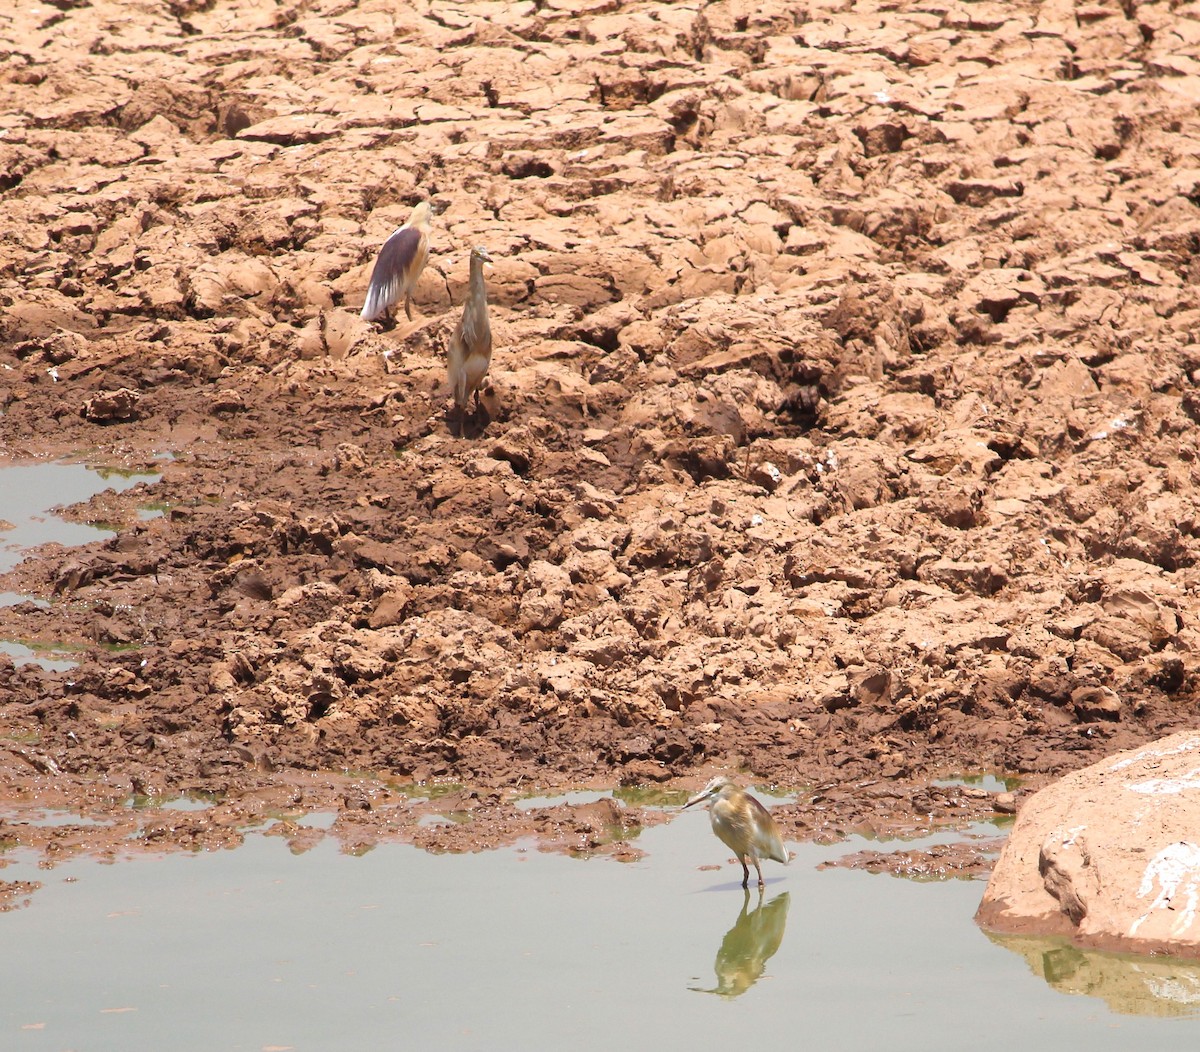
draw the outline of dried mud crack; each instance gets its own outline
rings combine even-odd
[[[417,830],[396,784],[455,782],[504,808],[517,786],[697,784],[716,768],[807,791],[784,820],[788,836],[990,815],[994,801],[931,786],[944,773],[996,770],[1040,780],[1197,721],[1197,464],[1200,201],[1200,12],[1165,3],[623,3],[570,0],[509,4],[179,3],[160,9],[99,0],[0,15],[0,444],[11,457],[91,456],[161,473],[161,481],[72,510],[73,516],[124,524],[112,543],[38,550],[3,585],[49,603],[0,608],[0,637],[52,639],[85,648],[69,675],[0,663],[0,798],[105,815],[119,842],[129,797],[212,793],[233,816],[212,830],[164,826],[160,846],[220,842],[260,796],[344,813],[347,843]],[[500,416],[463,438],[447,429],[444,357],[474,244],[487,246]],[[424,194],[449,206],[436,223],[412,323],[372,326],[357,317],[374,251]],[[477,846],[507,838],[505,819],[460,834]],[[167,511],[149,522],[134,514],[149,495]]]

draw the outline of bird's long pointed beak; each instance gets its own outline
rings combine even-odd
[[[693,796],[684,804],[682,809],[686,809],[709,798],[711,795],[710,791],[705,790]]]

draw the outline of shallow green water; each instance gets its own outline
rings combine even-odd
[[[124,491],[141,482],[154,480],[157,476],[102,471],[79,463],[0,464],[0,518],[13,526],[0,533],[0,572],[7,571],[17,564],[29,548],[52,541],[68,546],[82,544],[112,535],[112,531],[68,521],[53,514],[50,509],[85,501],[106,490]]]
[[[141,482],[154,481],[158,476],[92,468],[83,464],[50,463],[0,465],[0,520],[7,528],[0,529],[0,573],[9,571],[22,560],[29,549],[52,541],[71,547],[114,536],[113,531],[102,527],[71,522],[52,513],[51,509],[79,503],[107,490],[124,491]],[[16,664],[35,662],[50,671],[64,671],[75,666],[68,653],[57,651],[53,641],[8,639],[0,641],[0,652],[7,654]],[[15,593],[0,591],[0,605],[16,605],[28,598]]]
[[[0,1001],[0,1040],[5,1048],[40,1050],[259,1050],[270,1047],[327,1052],[383,1048],[556,1049],[771,1047],[913,1050],[951,1044],[980,1049],[1086,1047],[1090,1049],[1191,1048],[1200,1042],[1200,1020],[1117,1015],[1096,992],[1068,997],[1031,969],[1026,953],[997,944],[971,922],[984,885],[977,880],[921,883],[836,869],[816,871],[815,864],[865,845],[791,845],[799,854],[787,869],[769,862],[767,893],[744,893],[703,815],[688,814],[646,831],[635,842],[649,854],[637,863],[572,859],[526,847],[463,856],[426,854],[412,847],[388,844],[353,858],[328,841],[294,856],[283,839],[252,834],[239,850],[108,864],[74,860],[47,872],[22,863],[0,871],[1,878],[43,880],[29,907],[0,916],[7,965]],[[1139,1011],[1151,1010],[1163,997],[1147,991]]]
[[[31,640],[29,644],[14,640],[0,640],[0,652],[10,657],[15,665],[34,663],[49,671],[65,671],[75,667],[79,663],[66,656],[70,652],[63,647],[52,644],[41,644]]]

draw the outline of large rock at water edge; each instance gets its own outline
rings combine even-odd
[[[1188,731],[1112,757],[1067,776],[1033,796],[1023,805],[1015,828],[998,861],[975,919],[983,926],[997,931],[1066,934],[1083,945],[1140,952],[1200,956],[1200,732]]]

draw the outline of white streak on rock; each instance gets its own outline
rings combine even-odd
[[[1147,911],[1130,926],[1129,935],[1134,936],[1141,925],[1158,909],[1170,909],[1180,914],[1172,929],[1172,934],[1178,936],[1187,931],[1195,921],[1197,907],[1200,903],[1200,846],[1187,842],[1176,842],[1161,850],[1146,866],[1137,896],[1143,898],[1152,893],[1157,886],[1157,894]],[[1182,903],[1175,901],[1182,898]]]
[[[1183,753],[1194,750],[1200,749],[1200,737],[1192,737],[1181,743],[1168,748],[1162,749],[1151,746],[1138,751],[1135,755],[1127,757],[1112,764],[1108,770],[1115,771],[1152,758],[1159,758]]]
[[[1200,767],[1189,770],[1182,777],[1168,778],[1148,779],[1144,781],[1133,783],[1127,786],[1129,791],[1146,794],[1177,794],[1192,789],[1200,789]]]

